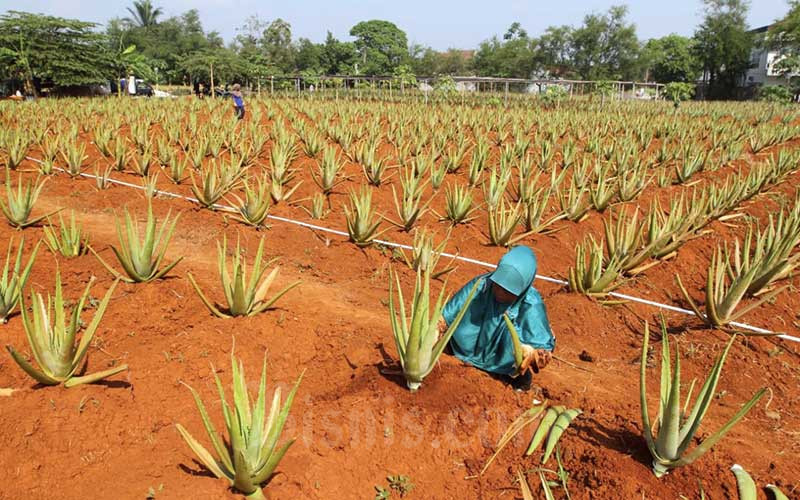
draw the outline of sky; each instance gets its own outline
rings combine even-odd
[[[534,0],[396,0],[392,1],[362,0],[153,0],[154,5],[162,8],[166,17],[177,15],[192,8],[198,9],[205,30],[219,32],[227,42],[231,41],[246,18],[256,13],[262,21],[282,18],[291,24],[294,38],[305,37],[317,42],[323,41],[329,29],[340,40],[349,40],[349,29],[359,21],[373,19],[385,19],[393,22],[406,32],[410,43],[418,43],[439,50],[450,48],[470,49],[494,35],[502,35],[513,21],[519,21],[531,36],[536,36],[552,25],[579,25],[586,13],[606,11],[610,5],[623,3],[629,6],[629,20],[636,24],[639,38],[645,40],[673,33],[691,35],[702,18],[702,2],[698,0],[560,0],[556,1]],[[108,0],[0,0],[0,12],[12,9],[91,21],[103,24],[113,17],[125,17],[132,1]],[[753,0],[748,20],[751,27],[764,26],[783,16],[788,11],[787,0]]]

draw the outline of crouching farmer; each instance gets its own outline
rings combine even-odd
[[[449,300],[443,311],[443,319],[438,326],[443,333],[449,324],[454,320],[467,298],[475,282],[480,281],[474,297],[465,314],[450,340],[449,347],[457,358],[482,370],[506,377],[515,390],[526,391],[530,388],[532,379],[531,370],[537,373],[547,365],[555,345],[555,339],[551,331],[541,296],[532,285],[536,273],[537,261],[533,251],[524,245],[512,249],[501,258],[494,272],[478,276],[468,283]],[[504,314],[508,316],[518,333],[522,347],[524,359],[520,367],[516,366],[512,337],[503,318]]]

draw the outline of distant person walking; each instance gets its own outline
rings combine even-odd
[[[233,100],[235,108],[235,112],[238,119],[241,120],[245,117],[245,107],[244,103],[243,96],[240,90],[240,86],[238,83],[233,85],[233,89],[231,93]]]
[[[134,75],[130,75],[128,78],[127,84],[128,94],[131,96],[135,96],[137,91],[136,87],[136,83]]]

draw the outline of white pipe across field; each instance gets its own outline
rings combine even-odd
[[[694,315],[693,311],[682,308],[616,292],[609,292],[610,296],[659,308],[688,315]],[[272,215],[266,215],[269,219],[296,225],[319,231],[349,238],[349,234],[346,232],[288,218]],[[764,335],[773,335],[784,340],[800,343],[800,337],[783,334],[778,334],[762,328],[739,322],[732,322],[731,325],[741,329]],[[442,252],[442,256],[492,269],[496,268],[495,264],[453,254]],[[196,204],[200,202],[195,198],[181,195],[166,191],[156,190],[155,193],[164,196],[186,200]],[[377,239],[373,242],[389,247],[412,250],[413,246]],[[108,183],[144,190],[143,186],[114,179],[107,178]],[[567,286],[567,281],[537,274],[535,279]],[[233,207],[214,203],[213,208],[235,213],[239,212]],[[81,177],[96,179],[96,175],[85,173],[79,173]],[[39,163],[43,163],[36,158],[25,157],[30,160]],[[53,168],[62,172],[67,171],[58,167]]]

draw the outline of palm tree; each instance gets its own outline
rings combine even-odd
[[[157,24],[157,17],[164,13],[161,8],[155,8],[150,0],[134,0],[133,4],[133,8],[128,7],[127,9],[131,16],[125,19],[128,22],[135,26],[144,27],[152,26]]]

